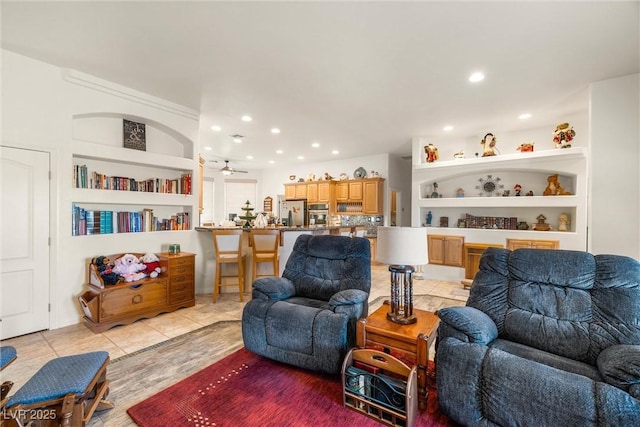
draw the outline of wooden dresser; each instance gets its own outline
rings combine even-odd
[[[174,311],[180,308],[195,306],[195,300],[195,254],[185,253],[176,254],[158,253],[162,273],[156,278],[147,278],[132,282],[122,282],[115,285],[105,286],[88,261],[88,290],[78,297],[79,302],[84,312],[83,323],[95,333],[102,332],[114,326],[129,324],[141,319],[153,317],[161,313]],[[116,259],[119,255],[113,255],[109,259]]]

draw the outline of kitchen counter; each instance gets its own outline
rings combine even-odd
[[[357,233],[366,229],[362,226],[321,226],[316,226],[287,227],[283,226],[274,228],[280,231],[285,232],[294,231],[299,232],[303,231],[307,232],[311,231],[315,234],[326,234],[323,232],[327,231],[331,234],[352,233]],[[242,228],[239,227],[204,226],[206,227],[195,227],[195,231],[203,231],[207,232],[215,229],[224,230],[230,230]],[[242,229],[248,232],[253,229]]]

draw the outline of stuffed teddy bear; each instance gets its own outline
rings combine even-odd
[[[151,278],[156,278],[162,271],[160,266],[159,259],[155,254],[151,253],[147,253],[140,257],[140,262],[144,265],[145,269],[141,271],[147,276]]]
[[[96,268],[102,279],[105,285],[113,285],[118,283],[120,279],[118,274],[113,271],[109,258],[105,256],[99,256],[92,259],[91,263],[96,266]]]
[[[127,253],[118,259],[115,264],[113,271],[117,273],[124,278],[125,282],[131,282],[135,281],[140,280],[146,277],[141,271],[145,269],[145,267],[135,255]]]

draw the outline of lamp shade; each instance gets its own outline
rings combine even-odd
[[[377,227],[376,260],[385,264],[396,265],[421,265],[428,264],[427,239],[426,227]]]

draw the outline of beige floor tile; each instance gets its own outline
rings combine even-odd
[[[136,322],[130,325],[115,327],[102,334],[126,353],[131,353],[152,345],[165,341],[170,338],[151,327],[142,322]]]

